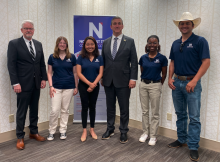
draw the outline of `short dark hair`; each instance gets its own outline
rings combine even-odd
[[[152,35],[148,37],[147,41],[147,43],[149,39],[152,38],[156,38],[158,41],[159,44],[159,37],[156,35]]]
[[[87,40],[92,40],[93,41],[95,45],[95,49],[92,54],[93,54],[93,55],[96,59],[99,55],[99,52],[97,43],[94,37],[90,36],[86,37],[83,43],[83,46],[81,51],[80,54],[82,57],[83,58],[89,58],[88,52],[87,52],[85,48],[85,43],[86,45]]]
[[[158,44],[159,42],[159,37],[156,35],[152,35],[148,37],[147,42],[148,44],[148,42],[150,38],[154,38],[158,40]],[[147,44],[146,43],[145,50],[146,54],[147,53],[151,51],[147,48]],[[160,52],[160,48],[161,46],[159,44],[157,51],[158,52]]]
[[[120,19],[122,21],[122,25],[123,25],[123,21],[121,17],[117,16],[113,17],[111,21],[111,26],[113,21],[113,20],[118,19]]]

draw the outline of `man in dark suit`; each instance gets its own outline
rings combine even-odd
[[[116,97],[117,97],[120,109],[120,125],[119,129],[121,133],[120,140],[121,143],[125,143],[128,141],[127,137],[129,117],[129,101],[131,89],[135,87],[138,73],[138,68],[137,55],[135,45],[133,39],[122,34],[123,24],[123,20],[119,17],[114,17],[111,22],[111,28],[113,32],[113,36],[107,39],[103,42],[102,50],[102,54],[104,62],[104,71],[102,83],[104,86],[106,95],[107,105],[107,131],[103,134],[102,139],[109,139],[114,133],[115,126],[114,128],[116,105]]]
[[[29,124],[30,133],[29,138],[34,139],[38,141],[45,141],[46,139],[38,134],[38,125],[37,127],[38,119],[38,105],[40,94],[40,88],[45,88],[47,79],[46,68],[44,59],[44,55],[42,45],[39,41],[32,39],[34,32],[34,23],[30,20],[25,20],[22,24],[21,32],[23,33],[23,36],[20,38],[12,40],[9,42],[7,54],[8,60],[8,68],[12,87],[14,91],[17,95],[17,99],[16,130],[17,139],[18,138],[16,147],[20,150],[24,149],[24,134],[25,136],[24,128],[27,110],[29,105],[29,109],[30,113],[29,115],[30,125]]]

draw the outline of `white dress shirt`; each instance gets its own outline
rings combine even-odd
[[[36,52],[34,44],[32,40],[33,39],[29,40],[27,40],[23,35],[23,38],[26,44],[29,51],[30,51],[30,43],[29,43],[31,40],[32,43],[32,49],[33,47],[35,58],[36,56]]]
[[[123,34],[120,35],[116,38],[118,38],[117,41],[117,52],[119,48],[119,46],[120,46],[123,35]],[[111,54],[113,50],[113,45],[115,40],[113,39],[117,36],[112,35],[111,46]],[[116,53],[116,55],[117,55],[117,54]]]

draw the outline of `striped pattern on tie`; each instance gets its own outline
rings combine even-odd
[[[114,40],[113,48],[112,53],[112,58],[114,59],[116,55],[117,51],[117,39],[119,38],[115,37]]]
[[[32,46],[32,42],[30,41],[29,40],[30,48],[30,53],[33,61],[35,61],[35,56],[34,51]]]

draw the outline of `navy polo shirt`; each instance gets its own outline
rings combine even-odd
[[[182,41],[182,37],[179,39],[173,42],[171,49],[170,55],[169,59],[174,60],[174,73],[181,76],[191,76],[196,75],[202,63],[202,59],[210,58],[210,55],[208,43],[205,38],[204,38],[193,33],[184,43],[184,45],[182,48],[182,52],[180,52],[180,48]]]
[[[163,55],[159,53],[154,57],[152,61],[151,62],[147,52],[147,54],[142,55],[139,61],[139,65],[143,67],[143,71],[141,75],[141,79],[146,79],[150,80],[157,81],[162,79],[161,75],[162,67],[166,66],[168,65],[168,61],[166,57],[166,56]]]
[[[98,56],[97,58],[94,58],[92,62],[88,59],[90,58],[82,58],[82,57],[80,54],[77,60],[77,64],[80,65],[81,65],[82,71],[81,71],[84,76],[88,81],[93,82],[94,82],[97,77],[99,75],[99,71],[100,67],[101,66],[105,65],[103,64],[103,60],[102,56]]]
[[[53,54],[51,54],[48,60],[48,65],[51,65],[54,73],[52,77],[53,87],[57,89],[71,89],[75,88],[75,81],[73,73],[73,68],[76,64],[76,59],[74,55],[72,53],[71,56],[73,56],[69,59],[65,58],[66,59],[62,60],[59,58],[55,58],[54,59]]]

